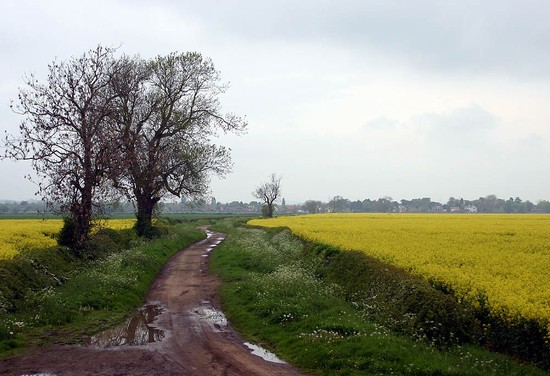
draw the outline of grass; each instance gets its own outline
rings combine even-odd
[[[26,251],[12,259],[0,262],[0,356],[8,356],[25,347],[52,341],[76,341],[119,323],[141,304],[152,282],[164,264],[174,253],[204,237],[204,233],[187,224],[180,224],[167,230],[167,234],[159,239],[147,242],[137,239],[131,230],[104,230],[95,235],[91,247],[96,251],[86,259],[76,257],[63,248],[54,248],[47,250]]]
[[[366,264],[358,261],[369,258],[369,273],[375,273],[376,278],[351,279],[352,290],[359,284],[372,296],[351,297],[372,315],[377,315],[376,308],[379,302],[399,302],[385,319],[397,320],[393,325],[403,331],[413,331],[415,335],[427,335],[431,338],[448,342],[451,334],[472,342],[483,343],[495,350],[550,368],[550,247],[550,215],[489,214],[467,215],[429,214],[347,214],[325,214],[253,220],[249,224],[271,227],[289,226],[293,233],[308,241],[319,242],[351,252],[343,252],[331,261],[337,271],[329,278],[339,278],[342,272]],[[374,259],[403,270],[422,279],[452,298],[445,301],[430,292],[430,286],[412,289],[417,283],[409,284],[410,278],[385,278],[393,273],[377,273],[381,268]],[[409,320],[408,312],[422,313],[422,320]],[[435,320],[442,325],[438,329],[424,324]],[[470,312],[471,318],[465,317],[461,312]]]
[[[392,269],[381,263],[374,265],[369,273],[361,272],[362,261],[355,259],[356,269],[343,262],[333,264],[330,260],[344,253],[335,249],[306,247],[287,230],[232,227],[226,222],[221,229],[229,233],[227,240],[219,245],[212,255],[210,267],[212,272],[217,273],[225,282],[220,291],[224,310],[233,325],[249,339],[273,351],[279,356],[307,372],[320,375],[546,375],[544,371],[528,365],[520,365],[504,355],[496,354],[476,346],[460,342],[452,343],[433,340],[434,336],[421,334],[419,323],[428,324],[429,317],[420,317],[419,312],[429,312],[429,307],[419,307],[417,312],[411,311],[394,326],[390,320],[384,320],[384,310],[395,311],[409,294],[396,294],[394,301],[385,305],[383,300],[371,300],[373,311],[366,310],[365,302],[353,301],[352,284],[354,277],[361,274],[375,274],[380,286],[386,286],[385,281],[405,281],[395,284],[423,291],[418,298],[430,297],[435,304],[447,298],[440,292],[424,284],[421,280],[406,275],[403,271]],[[438,328],[440,323],[433,321],[430,326]],[[360,294],[362,290],[356,286],[355,293]]]

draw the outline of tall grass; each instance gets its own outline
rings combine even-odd
[[[384,319],[384,312],[396,311],[400,303],[405,304],[406,294],[378,299],[371,295],[364,295],[361,302],[352,299],[352,283],[345,284],[345,280],[351,281],[360,274],[366,274],[361,260],[355,258],[354,263],[333,265],[330,260],[340,253],[333,248],[308,249],[287,230],[276,229],[232,228],[226,227],[230,234],[227,240],[218,246],[212,255],[211,270],[219,274],[226,283],[222,286],[221,293],[224,310],[234,326],[248,338],[268,348],[284,359],[315,375],[544,375],[544,371],[528,366],[521,366],[505,356],[492,353],[475,346],[455,342],[442,346],[430,339],[430,334],[423,335],[419,323],[438,328],[440,323],[429,321],[430,317],[414,317],[412,310],[409,317],[401,317],[394,313],[397,323]],[[379,263],[374,275],[378,278],[385,274],[392,274],[386,280],[401,281],[402,286],[419,290],[432,288],[418,279],[406,277],[403,272]],[[431,297],[429,304],[439,304],[441,292],[432,289],[419,296]],[[362,287],[356,286],[355,292],[361,295]],[[430,312],[426,307],[420,307],[419,312]]]
[[[119,322],[142,302],[152,281],[169,257],[186,246],[203,238],[205,233],[183,223],[170,229],[168,234],[157,240],[145,242],[136,238],[132,230],[108,230],[97,233],[92,242],[96,251],[93,259],[77,258],[63,248],[56,248],[23,252],[12,259],[0,262],[0,354],[30,342],[41,341],[46,333],[53,327],[66,340],[74,340],[76,336],[89,335]]]

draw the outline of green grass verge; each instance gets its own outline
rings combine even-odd
[[[395,301],[385,307],[382,300],[373,298],[373,311],[367,310],[369,301],[359,304],[350,299],[352,287],[344,281],[354,279],[361,271],[342,262],[332,266],[327,260],[327,250],[304,249],[304,245],[287,230],[233,227],[226,221],[219,229],[229,233],[227,240],[220,244],[212,254],[210,269],[224,280],[220,292],[224,311],[235,327],[249,339],[273,351],[281,357],[307,372],[319,375],[546,375],[544,371],[528,365],[522,365],[503,355],[493,353],[476,346],[449,343],[448,335],[436,336],[420,335],[421,330],[399,330],[404,322],[414,329],[416,322],[414,316],[398,322],[398,326],[392,326],[393,320],[384,320],[384,309],[389,309],[390,318],[398,312],[399,300]],[[400,271],[388,269],[381,263],[378,271],[371,270],[380,285],[386,287],[388,280],[403,281],[396,285],[418,289],[420,298],[429,297],[436,304],[439,292],[424,285],[417,285]],[[460,307],[452,307],[459,319],[469,321],[470,317],[460,318]],[[383,277],[387,273],[391,273],[393,278]],[[432,339],[442,337],[444,343]]]
[[[27,346],[55,341],[73,342],[119,323],[142,303],[150,285],[168,258],[186,246],[204,238],[204,232],[195,229],[193,224],[180,224],[168,228],[165,235],[158,239],[147,242],[137,239],[131,230],[118,231],[110,230],[103,231],[94,237],[90,246],[93,252],[85,258],[75,256],[65,248],[57,248],[25,252],[12,259],[0,263],[0,356],[8,356]]]

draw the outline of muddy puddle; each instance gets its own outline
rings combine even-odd
[[[208,324],[214,332],[221,332],[225,331],[228,324],[227,319],[224,314],[220,311],[209,307],[201,306],[191,311],[192,314],[196,316],[199,320]],[[209,302],[203,302],[204,304]]]
[[[214,332],[222,332],[228,324],[228,321],[223,312],[206,306],[201,306],[191,311],[199,320],[208,323]],[[248,342],[244,342],[244,345],[250,350],[252,354],[260,357],[266,361],[274,363],[285,364],[287,363],[280,359],[274,354],[259,346]],[[200,303],[207,305],[209,301],[203,301]]]
[[[142,346],[147,344],[161,341],[166,335],[165,331],[157,328],[155,324],[158,317],[164,310],[160,304],[148,304],[139,309],[134,316],[130,318],[123,324],[117,327],[105,331],[88,338],[84,342],[85,346],[97,348],[108,348],[122,346]]]
[[[243,344],[248,348],[250,349],[252,354],[260,357],[265,360],[269,362],[282,364],[286,364],[286,362],[280,359],[274,354],[263,348],[257,345],[247,342]]]

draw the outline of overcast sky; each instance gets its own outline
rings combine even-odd
[[[451,196],[473,199],[491,194],[505,199],[516,196],[536,202],[550,196],[550,1],[446,1],[290,0],[198,1],[182,0],[56,1],[0,0],[0,129],[15,132],[21,119],[9,109],[10,100],[15,100],[26,73],[35,73],[45,81],[48,62],[75,57],[99,45],[118,47],[121,53],[148,58],[173,52],[197,51],[211,58],[230,88],[220,99],[225,111],[245,116],[249,124],[247,135],[221,137],[218,142],[232,149],[234,171],[223,180],[212,178],[212,195],[220,202],[253,200],[251,192],[273,172],[282,176],[283,196],[289,204],[312,199],[327,201],[337,194],[353,200],[389,196],[396,200],[426,197],[445,202]],[[37,188],[23,177],[32,171],[28,163],[0,160],[0,199],[31,199]]]

